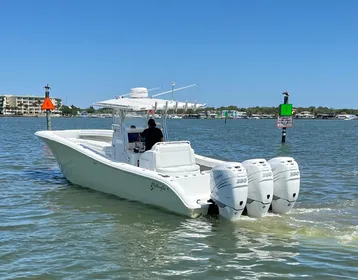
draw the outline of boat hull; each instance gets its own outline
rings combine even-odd
[[[137,201],[157,207],[165,209],[172,212],[194,218],[207,213],[207,208],[199,205],[196,207],[191,207],[185,204],[185,203],[178,194],[175,189],[175,182],[169,182],[165,179],[162,180],[153,178],[153,176],[128,171],[119,167],[122,166],[129,165],[124,163],[118,163],[119,166],[114,167],[91,156],[70,147],[62,143],[41,137],[51,150],[56,159],[61,171],[68,181],[74,184],[102,192],[111,194],[128,200]],[[129,166],[142,171],[142,173],[149,172],[140,168]]]

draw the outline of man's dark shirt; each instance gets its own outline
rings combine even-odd
[[[153,127],[151,127],[146,129],[141,133],[141,137],[144,137],[145,139],[145,149],[146,151],[151,149],[154,144],[161,141],[161,139],[163,136],[162,132],[159,128]]]

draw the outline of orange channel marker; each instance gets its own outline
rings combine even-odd
[[[55,107],[51,101],[49,97],[46,97],[41,107],[42,110],[54,110],[55,108]]]

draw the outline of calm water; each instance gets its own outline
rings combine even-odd
[[[284,279],[358,279],[358,158],[357,153],[358,121],[336,121],[300,120],[295,122],[295,127],[288,130],[287,145],[280,145],[281,131],[275,128],[275,120],[230,120],[225,125],[223,120],[167,120],[170,126],[169,137],[173,140],[189,139],[197,153],[218,158],[238,161],[258,157],[267,159],[282,155],[293,156],[299,163],[302,177],[299,201],[293,213],[284,216],[272,215],[258,220],[245,217],[237,223],[229,223],[220,219],[209,218],[191,219],[171,214],[137,203],[131,202],[69,184],[60,172],[52,155],[42,142],[33,135],[35,131],[45,129],[45,118],[0,118],[0,279],[237,279],[263,279],[267,278]],[[52,119],[53,129],[110,128],[111,119],[61,119]]]

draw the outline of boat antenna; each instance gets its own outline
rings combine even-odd
[[[151,91],[159,89],[162,89],[162,87],[158,87],[154,88],[148,89],[148,92]]]
[[[199,85],[197,84],[193,84],[191,85],[186,86],[179,88],[175,89],[171,88],[173,89],[168,91],[162,92],[151,96],[153,97],[151,98],[155,97],[169,93],[173,93],[173,92],[185,89]]]
[[[173,97],[174,90],[175,82],[172,82],[172,102],[174,100]]]

